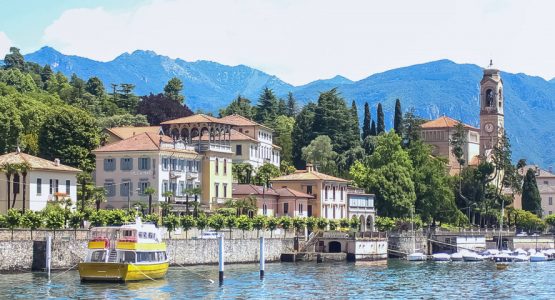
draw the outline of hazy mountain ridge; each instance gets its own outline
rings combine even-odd
[[[239,94],[256,102],[261,89],[268,86],[283,98],[290,90],[301,103],[316,100],[319,92],[337,87],[349,104],[355,99],[362,117],[364,102],[369,102],[373,108],[371,117],[375,118],[375,108],[378,102],[382,102],[387,120],[386,126],[391,127],[391,120],[395,99],[400,98],[404,111],[413,106],[419,115],[431,119],[445,114],[475,126],[479,126],[479,82],[482,76],[482,68],[471,64],[457,64],[449,60],[441,60],[399,68],[375,74],[358,81],[353,81],[341,76],[312,82],[305,85],[295,87],[274,76],[244,65],[228,66],[209,61],[188,62],[181,59],[174,59],[148,51],[137,50],[132,53],[125,53],[108,62],[100,62],[77,56],[64,55],[49,47],[44,47],[36,52],[26,55],[26,59],[43,65],[48,63],[56,71],[60,71],[68,76],[74,73],[85,79],[95,75],[101,78],[109,90],[111,83],[131,83],[136,85],[135,93],[140,94],[159,93],[170,78],[175,76],[183,80],[186,103],[194,110],[199,109],[215,112],[228,104]],[[551,145],[555,144],[555,112],[555,79],[547,81],[539,77],[502,72],[505,90],[505,118],[506,128],[513,144],[513,157],[524,158],[547,167],[555,163],[555,151]]]

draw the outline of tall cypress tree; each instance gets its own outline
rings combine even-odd
[[[364,141],[368,135],[369,136],[371,133],[371,117],[370,110],[368,102],[365,102],[364,109],[364,115],[362,131],[362,140]]]
[[[287,98],[287,115],[290,117],[294,117],[297,115],[298,111],[298,105],[295,98],[293,96],[292,92],[289,92]]]
[[[376,136],[377,134],[376,125],[374,120],[372,120],[371,124],[370,135],[372,136]]]
[[[294,166],[298,169],[302,169],[305,167],[304,162],[302,158],[302,148],[308,145],[316,135],[312,131],[315,115],[316,106],[314,103],[310,102],[302,108],[302,109],[295,118],[295,122],[292,133],[292,152],[293,162]]]
[[[385,132],[385,126],[384,115],[382,105],[381,103],[378,104],[377,113],[377,133],[378,135],[381,133]]]
[[[402,117],[401,104],[399,99],[396,99],[395,109],[394,118],[394,130],[398,135],[402,137],[402,133],[403,125]]]
[[[262,124],[268,124],[272,121],[277,117],[278,113],[279,104],[277,99],[272,90],[266,87],[262,92],[259,98],[255,117],[255,121]]]
[[[358,110],[356,104],[355,100],[352,101],[351,112],[353,120],[352,129],[352,135],[351,140],[355,141],[354,146],[359,145],[360,145],[360,130],[358,114]]]
[[[542,215],[541,198],[537,184],[535,175],[535,171],[531,169],[528,169],[523,183],[522,192],[522,208],[527,211],[531,212],[541,217]]]

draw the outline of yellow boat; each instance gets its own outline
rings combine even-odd
[[[167,272],[169,265],[166,249],[166,244],[162,241],[160,231],[153,224],[143,223],[138,217],[135,223],[126,224],[119,227],[97,227],[90,230],[91,238],[88,244],[88,252],[84,262],[79,264],[79,273],[82,281],[117,281],[121,282],[163,278]]]

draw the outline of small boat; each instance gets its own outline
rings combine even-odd
[[[414,253],[407,255],[407,260],[410,261],[425,261],[427,260],[427,256],[425,254],[417,252],[414,252]]]
[[[515,256],[514,257],[514,262],[528,262],[530,261],[530,257],[526,255],[520,254]]]
[[[547,256],[540,252],[535,252],[537,253],[533,254],[529,257],[531,263],[532,262],[540,262],[547,261]]]
[[[79,264],[79,273],[82,281],[116,281],[121,282],[161,278],[165,276],[169,266],[169,262],[166,251],[166,245],[162,240],[160,231],[154,224],[142,223],[140,218],[136,218],[136,222],[112,227],[98,227],[91,229],[91,238],[88,243],[88,252],[84,262]]]
[[[463,261],[468,262],[474,262],[483,261],[484,259],[484,257],[483,256],[476,253],[471,252],[463,254]]]
[[[437,253],[432,255],[432,260],[438,262],[450,261],[451,260],[451,256],[449,254],[445,253]]]
[[[450,259],[453,261],[463,261],[463,253],[457,252],[456,253],[452,253],[450,256]]]

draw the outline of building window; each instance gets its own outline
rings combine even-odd
[[[333,192],[333,200],[337,199],[336,198],[336,187],[334,186],[332,190]]]
[[[36,183],[37,195],[41,195],[42,191],[42,180],[41,178],[37,178],[37,179]]]
[[[548,201],[549,199],[549,205],[552,205],[553,203],[553,198],[551,197],[549,197]]]
[[[236,155],[242,155],[242,145],[236,145]]]
[[[325,199],[328,199],[328,188],[326,185],[325,190]]]
[[[168,185],[168,181],[164,180],[163,182],[162,189],[162,193],[164,193],[168,191],[169,189]]]
[[[265,204],[263,204],[263,215],[266,216],[267,214],[267,205]]]
[[[52,195],[53,193],[53,179],[50,179],[49,182],[49,194]]]
[[[120,188],[120,195],[123,196],[133,196],[132,183],[130,180],[124,180],[121,185]]]
[[[225,176],[227,173],[227,161],[225,158],[223,161],[223,172]]]
[[[288,214],[288,203],[284,203],[283,206],[283,212],[284,214]]]
[[[227,185],[225,182],[223,185],[223,197],[226,198],[227,198]]]
[[[312,186],[308,185],[310,186],[306,186],[307,192],[307,194],[312,195],[313,191],[312,190]]]
[[[148,158],[139,158],[138,161],[138,169],[141,170],[149,170],[150,168],[150,159]]]
[[[328,206],[325,206],[324,208],[325,214],[325,218],[328,218]]]
[[[303,204],[299,204],[299,214],[302,215],[303,213]]]
[[[220,159],[216,158],[215,163],[215,174],[217,175],[219,172],[219,160]]]
[[[217,183],[214,184],[215,192],[215,197],[218,198],[219,196],[219,184]]]
[[[178,162],[177,159],[171,159],[171,170],[177,170],[177,166]]]
[[[169,166],[169,159],[167,157],[163,157],[162,160],[162,170],[168,170]]]
[[[66,180],[66,195],[70,195],[70,180]]]
[[[141,179],[141,181],[139,183],[139,195],[145,195],[145,191],[150,185],[150,184],[147,180]]]
[[[187,163],[187,161],[183,159],[180,159],[179,162],[179,169],[180,171],[184,171],[186,167]]]
[[[112,180],[108,180],[104,183],[104,187],[106,194],[107,197],[112,197],[116,195],[115,190],[115,185],[113,181]]]
[[[113,158],[106,158],[108,159],[104,159],[104,170],[107,171],[114,171],[116,168],[115,163],[115,159]]]
[[[131,158],[121,158],[120,167],[120,169],[124,171],[128,171],[133,169],[133,159]]]
[[[546,185],[550,184],[549,183],[546,179],[543,183]]]
[[[54,183],[54,192],[57,193],[59,192],[59,181],[60,180],[56,179],[54,181],[55,185]]]
[[[341,187],[340,190],[340,199],[343,200],[344,200],[344,187]]]

